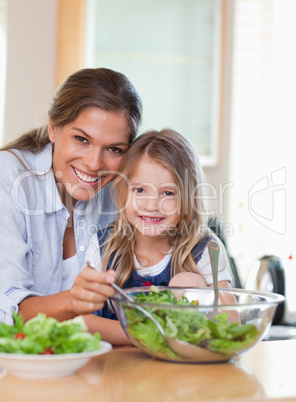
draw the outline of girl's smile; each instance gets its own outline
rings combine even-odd
[[[129,146],[129,129],[127,120],[123,114],[110,112],[97,108],[90,108],[81,112],[74,121],[62,127],[54,127],[49,124],[49,138],[54,145],[53,152],[53,169],[63,202],[66,206],[67,194],[71,196],[74,204],[79,200],[85,201],[90,199],[102,188],[111,182],[115,177],[120,166],[123,155],[127,150]]]
[[[158,217],[141,216],[140,216],[139,217],[139,218],[145,221],[149,222],[153,224],[154,223],[159,223],[164,220],[164,218]]]

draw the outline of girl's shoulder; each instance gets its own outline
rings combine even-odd
[[[206,248],[209,241],[214,240],[212,236],[208,235],[202,237],[192,250],[192,254],[195,261],[198,261],[201,257],[203,253],[203,252]]]
[[[208,235],[202,237],[201,238],[195,246],[194,245],[193,251],[197,250],[204,249],[211,240],[215,240],[212,236]]]

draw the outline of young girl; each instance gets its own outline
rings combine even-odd
[[[99,271],[116,270],[116,283],[123,288],[139,286],[176,286],[199,287],[214,286],[207,244],[213,237],[220,247],[218,279],[219,287],[230,288],[231,276],[227,268],[228,264],[225,250],[222,244],[208,227],[202,189],[205,179],[197,156],[189,142],[177,132],[167,129],[160,132],[150,131],[138,137],[123,158],[119,174],[113,185],[116,192],[117,216],[115,223],[100,231],[91,240],[86,257]],[[95,314],[108,318],[116,319],[116,315],[106,306]]]

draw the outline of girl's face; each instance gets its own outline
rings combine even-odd
[[[178,190],[175,179],[170,171],[149,157],[145,156],[139,163],[133,176],[131,177],[128,189],[127,201],[125,211],[125,215],[130,224],[136,228],[136,236],[142,235],[152,237],[160,236],[174,230],[179,221],[178,208]]]
[[[54,143],[53,160],[53,169],[59,189],[62,194],[62,200],[65,206],[68,193],[75,203],[78,200],[86,201],[93,197],[100,189],[104,187],[114,179],[120,166],[123,155],[127,150],[129,145],[129,129],[127,121],[124,115],[106,111],[98,108],[90,108],[81,112],[77,118],[72,122],[60,128],[49,125],[49,137],[51,142]]]

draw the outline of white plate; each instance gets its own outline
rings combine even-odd
[[[98,351],[70,354],[44,355],[15,354],[11,353],[0,353],[0,372],[2,367],[10,374],[17,376],[35,378],[47,378],[68,376],[73,374],[90,360],[91,357],[107,353],[112,349],[112,345],[107,342],[101,341],[100,344],[100,348]]]

